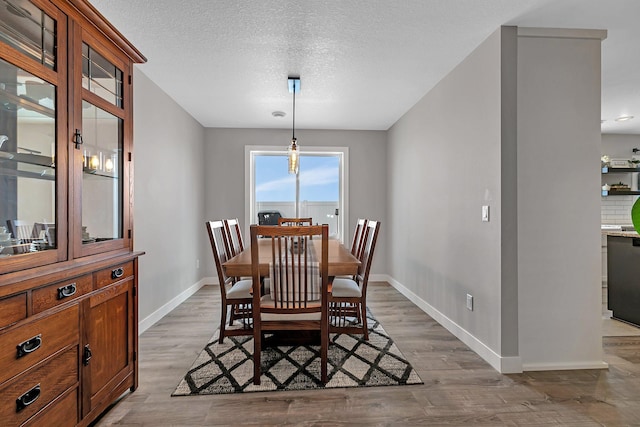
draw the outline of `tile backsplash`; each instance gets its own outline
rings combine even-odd
[[[638,196],[610,196],[601,198],[601,224],[620,224],[627,225],[632,223],[631,218],[631,209]]]

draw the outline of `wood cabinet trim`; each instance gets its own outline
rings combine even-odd
[[[49,266],[44,266],[32,269],[9,273],[0,276],[0,297],[22,292],[37,287],[64,280],[71,276],[87,274],[110,266],[130,261],[144,254],[144,252],[131,252],[127,250],[122,250],[116,252],[96,255],[91,257],[79,258]]]
[[[77,20],[81,20],[86,25],[92,27],[112,43],[130,59],[133,63],[143,63],[147,61],[146,57],[130,42],[99,12],[89,3],[83,0],[68,0],[60,5],[63,11]]]
[[[93,291],[93,277],[89,274],[76,277],[63,281],[54,283],[34,289],[31,293],[31,301],[32,313],[36,314],[60,305],[66,304],[74,301]],[[60,289],[64,287],[69,287],[73,285],[73,294],[65,297],[60,297]]]
[[[20,414],[7,414],[7,422],[38,426],[53,416],[65,425],[88,425],[127,389],[133,391],[137,388],[138,310],[137,290],[138,258],[145,252],[133,251],[133,165],[130,159],[133,148],[133,90],[131,80],[133,63],[146,62],[146,58],[86,0],[31,0],[57,22],[57,53],[55,69],[50,69],[9,45],[0,42],[0,58],[56,86],[56,215],[57,249],[0,259],[0,391],[13,390],[24,378],[49,377],[48,395]],[[77,149],[72,136],[81,127],[83,98],[124,120],[123,132],[122,205],[122,238],[83,245],[80,237],[82,189],[81,150]],[[123,108],[113,106],[82,87],[82,66],[81,45],[83,40],[123,71]],[[100,350],[98,360],[109,367],[106,371],[97,363],[92,370],[83,364],[84,346],[93,342]],[[122,275],[110,276],[112,269],[123,266]],[[66,294],[59,300],[56,295],[60,286]],[[3,409],[16,404],[14,397]],[[77,287],[65,287],[75,280]],[[101,325],[109,325],[105,332]]]
[[[77,319],[79,318],[79,307],[74,305],[49,316],[32,317],[28,321],[15,326],[0,334],[0,364],[3,368],[0,372],[0,383],[41,362],[65,347],[79,344],[79,327]],[[19,358],[17,356],[17,345],[40,336],[40,345],[31,353]]]

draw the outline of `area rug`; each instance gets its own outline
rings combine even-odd
[[[328,355],[328,382],[323,386],[320,381],[320,346],[288,346],[267,348],[262,351],[262,367],[261,385],[253,385],[253,338],[249,336],[227,337],[222,345],[217,342],[219,336],[217,331],[203,350],[171,396],[182,396],[282,390],[299,390],[329,388],[404,385],[423,383],[419,376],[372,314],[368,311],[369,341],[365,341],[360,334],[331,334]]]

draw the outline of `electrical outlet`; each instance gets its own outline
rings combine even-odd
[[[469,294],[467,294],[466,297],[466,306],[468,310],[473,311],[473,296]]]
[[[198,270],[200,266],[200,262],[198,258],[196,261],[196,267]]]

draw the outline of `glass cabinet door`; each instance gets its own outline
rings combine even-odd
[[[122,132],[123,120],[88,102],[83,101],[82,106],[83,152],[82,197],[82,243],[85,244],[122,238],[123,234],[122,223],[122,147],[123,143]]]
[[[64,126],[58,126],[58,112],[66,110],[65,97],[60,95],[59,86],[65,87],[57,70],[57,49],[65,49],[65,42],[57,40],[58,20],[61,12],[54,9],[44,10],[29,1],[0,0],[0,93],[0,273],[56,262],[66,258],[66,202],[64,198],[66,185],[66,146],[58,143],[66,136]]]
[[[76,142],[82,142],[77,147],[76,161],[82,164],[77,166],[82,172],[77,182],[77,191],[80,195],[79,220],[75,222],[75,244],[79,255],[88,255],[129,246],[128,205],[123,201],[128,200],[128,171],[125,162],[124,155],[128,142],[125,108],[129,108],[124,77],[127,70],[125,62],[115,57],[108,58],[99,51],[100,42],[84,36],[81,44],[82,60],[82,77],[80,82],[82,95],[80,114],[76,119],[78,124]]]

